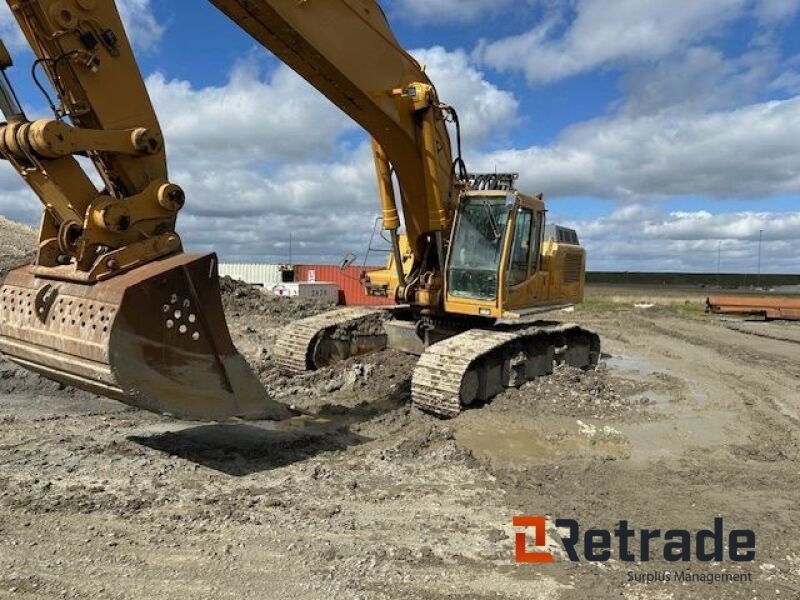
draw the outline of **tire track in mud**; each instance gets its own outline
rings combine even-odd
[[[797,421],[785,413],[777,400],[800,398],[800,380],[794,346],[770,341],[752,343],[752,337],[719,329],[700,320],[630,314],[627,319],[600,313],[587,315],[586,324],[601,332],[611,349],[649,362],[657,373],[635,374],[649,380],[664,370],[684,383],[675,386],[677,395],[689,394],[675,406],[708,413],[701,405],[724,407],[734,415],[733,425],[714,449],[672,451],[641,464],[600,455],[576,456],[549,464],[496,471],[498,482],[521,513],[574,517],[588,527],[610,525],[622,517],[649,526],[707,527],[714,515],[723,514],[727,521],[753,527],[759,532],[759,561],[750,567],[755,583],[739,589],[722,586],[663,588],[664,595],[690,599],[775,597],[775,591],[798,593],[797,567],[800,562],[800,545],[792,534],[800,525],[800,515],[794,498],[800,486],[800,429]],[[573,585],[561,598],[612,597],[651,598],[654,588],[627,584],[625,574],[629,566],[614,563],[599,571],[586,563],[561,567],[558,580]],[[634,571],[674,568],[672,564],[658,562],[634,567]],[[696,393],[709,396],[694,409]],[[547,420],[546,410],[538,418]],[[607,424],[618,428],[613,419]]]
[[[753,348],[752,339],[746,332],[733,330],[716,323],[710,325],[706,322],[699,321],[693,324],[697,327],[701,326],[710,333],[720,334],[728,339],[723,340],[707,338],[699,332],[686,332],[687,322],[674,319],[669,326],[660,325],[657,321],[651,321],[651,328],[659,333],[682,341],[695,346],[702,346],[712,349],[721,356],[730,360],[732,364],[741,364],[768,369],[776,366],[795,377],[800,379],[800,347],[792,341],[763,337],[765,343]],[[761,347],[773,344],[772,348]]]

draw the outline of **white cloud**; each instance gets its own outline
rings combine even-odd
[[[159,22],[153,11],[151,0],[117,0],[117,5],[130,39],[135,48],[139,50],[151,50],[158,44],[166,30],[165,26]]]
[[[197,88],[185,81],[168,80],[158,73],[148,78],[148,85],[165,131],[173,180],[186,188],[188,201],[178,227],[189,247],[218,250],[225,260],[286,260],[288,231],[294,231],[295,257],[304,256],[306,261],[336,261],[349,251],[364,256],[375,217],[379,214],[379,202],[370,149],[358,127],[315,90],[282,65],[264,76],[251,60],[236,67],[225,86]],[[481,72],[470,65],[466,52],[432,48],[413,51],[437,85],[442,99],[459,108],[465,141],[476,146],[487,140],[490,134],[506,130],[516,122],[518,102],[513,95],[489,83]]]
[[[782,193],[797,193],[800,189],[800,148],[796,142],[800,135],[800,97],[792,99],[754,104],[737,109],[706,114],[681,114],[663,113],[641,116],[621,116],[594,120],[568,128],[552,145],[494,152],[480,157],[480,167],[519,171],[522,175],[521,185],[524,189],[544,191],[551,196],[587,195],[627,202],[674,196],[706,196],[718,198],[760,198]]]
[[[426,68],[426,72],[435,84],[441,101],[452,105],[457,109],[462,127],[463,140],[466,145],[479,145],[491,137],[497,142],[497,138],[513,126],[518,119],[517,112],[520,103],[511,92],[502,90],[487,80],[484,74],[472,65],[466,52],[460,49],[450,52],[438,46],[428,49],[412,50],[411,54]]]
[[[357,125],[287,67],[281,65],[264,75],[252,59],[237,65],[224,86],[198,88],[186,81],[169,80],[157,73],[146,80],[166,136],[172,180],[186,188],[188,202],[179,220],[178,230],[189,249],[216,250],[225,261],[272,262],[288,260],[287,236],[293,232],[295,261],[336,261],[352,250],[363,257],[374,216],[380,211],[370,148]]]
[[[791,86],[791,82],[780,77],[786,67],[775,49],[768,47],[753,49],[738,57],[730,58],[717,49],[706,47],[691,47],[684,52],[652,65],[633,67],[621,77],[621,88],[624,92],[623,111],[628,114],[649,114],[667,110],[684,113],[733,108],[754,102],[763,96],[765,89],[784,89]]]
[[[646,63],[661,59],[705,39],[718,36],[728,24],[738,19],[752,16],[763,25],[772,26],[792,15],[800,4],[797,0],[681,0],[649,2],[638,0],[577,0],[574,9],[574,18],[570,19],[570,4],[561,4],[561,9],[527,32],[495,41],[481,42],[474,55],[485,64],[502,71],[522,71],[531,83],[540,84],[554,81],[608,65]]]
[[[683,212],[666,212],[642,205],[624,207],[603,218],[590,220],[559,220],[564,224],[576,228],[588,253],[590,270],[688,271],[714,273],[718,267],[724,272],[752,273],[757,270],[759,235],[763,230],[762,257],[763,272],[796,272],[797,268],[795,247],[800,239],[800,213],[743,212],[714,214],[705,211]]]
[[[790,19],[800,10],[800,0],[760,0],[755,7],[755,13],[757,17],[762,23],[769,24],[773,24]]]
[[[0,36],[10,51],[14,51],[23,48],[28,48],[25,39],[14,18],[9,6],[5,1],[0,4]]]
[[[169,80],[159,72],[147,78],[147,84],[162,125],[171,157],[183,164],[188,160],[205,163],[246,164],[266,161],[289,160],[293,161],[328,156],[333,153],[339,136],[356,128],[355,124],[287,67],[281,66],[263,77],[254,61],[245,61],[235,68],[224,86],[195,88],[186,80]]]
[[[767,89],[772,92],[785,92],[794,95],[800,95],[800,69],[797,68],[798,60],[791,61],[794,66],[789,68],[781,73],[772,81],[768,84]]]
[[[365,142],[352,152],[339,152],[329,161],[307,161],[263,169],[249,165],[230,168],[224,164],[194,168],[191,161],[181,160],[182,167],[173,172],[173,179],[180,182],[187,191],[189,202],[185,210],[195,216],[212,218],[237,216],[244,217],[278,215],[285,216],[312,215],[321,227],[333,211],[342,214],[357,211],[378,212],[377,191],[369,147]]]
[[[513,0],[389,0],[387,4],[393,14],[400,18],[437,23],[446,22],[471,22],[485,15],[496,13],[513,4]]]
[[[206,172],[177,171],[174,179],[185,183],[189,201],[179,223],[179,230],[187,245],[193,248],[217,250],[226,261],[265,262],[286,261],[288,256],[287,239],[292,232],[294,241],[294,258],[299,262],[338,261],[345,253],[354,252],[363,258],[378,207],[377,191],[369,146],[365,143],[353,151],[338,155],[331,163],[311,162],[287,165],[264,172],[219,169]]]

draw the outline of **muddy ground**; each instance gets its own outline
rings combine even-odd
[[[742,329],[702,314],[695,300],[673,299],[637,309],[635,291],[613,297],[601,289],[577,312],[558,316],[594,327],[602,335],[606,357],[597,372],[564,371],[509,392],[453,421],[439,421],[408,406],[413,358],[389,351],[302,377],[285,378],[270,360],[271,347],[281,325],[325,307],[275,298],[225,282],[225,304],[234,337],[273,396],[310,414],[278,424],[197,425],[152,415],[47,382],[3,362],[0,375],[0,596],[15,598],[364,598],[496,599],[515,598],[796,598],[800,592],[800,345],[797,325],[747,325]],[[625,563],[615,560],[601,564],[567,562],[553,529],[548,532],[557,562],[547,565],[517,565],[514,561],[514,514],[576,519],[584,526],[611,529],[623,518],[635,528],[710,529],[716,516],[724,516],[726,529],[751,528],[757,533],[757,557],[753,563]],[[677,569],[702,573],[750,573],[748,583],[637,583],[627,575]]]

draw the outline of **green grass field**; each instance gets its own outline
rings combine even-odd
[[[719,286],[723,288],[755,287],[760,280],[761,287],[769,287],[789,285],[800,285],[800,275],[764,274],[759,277],[754,274],[745,274],[671,273],[623,272],[587,272],[587,283],[594,284],[611,284],[660,286],[691,286],[713,288]]]

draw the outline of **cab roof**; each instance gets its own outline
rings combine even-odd
[[[462,194],[467,197],[484,197],[499,198],[504,197],[508,199],[519,206],[530,209],[534,211],[545,211],[545,205],[543,199],[543,194],[538,194],[534,196],[530,196],[516,190],[470,190]]]

